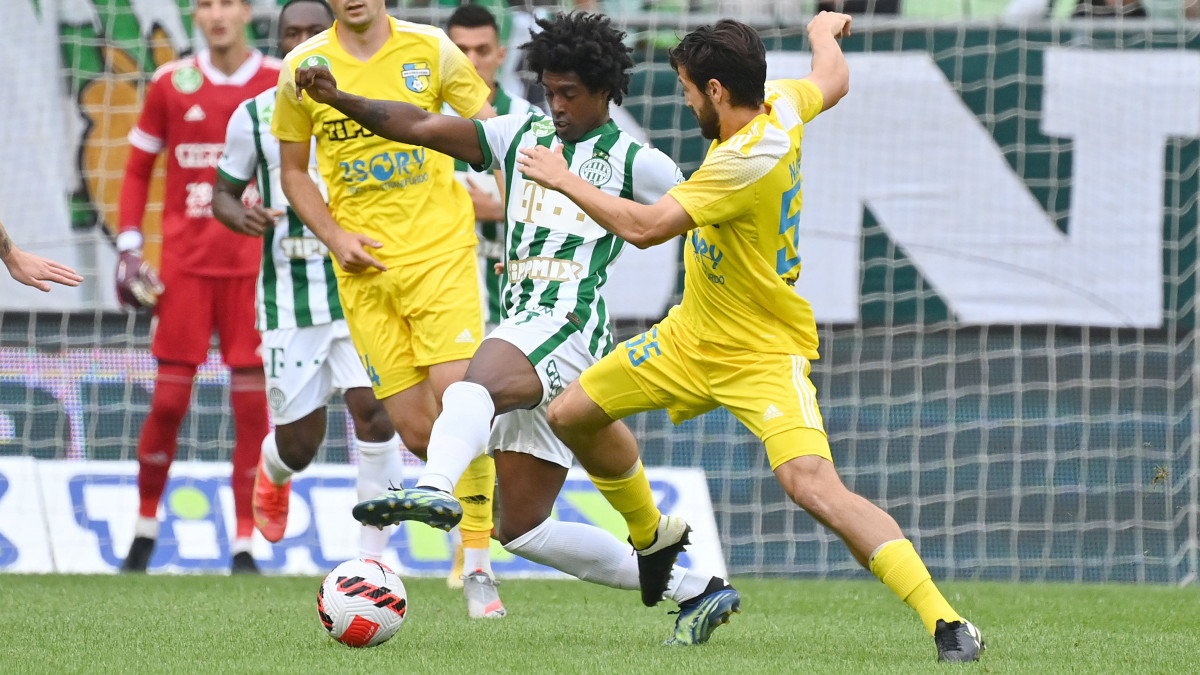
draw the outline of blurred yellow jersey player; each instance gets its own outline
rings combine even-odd
[[[643,248],[684,234],[685,286],[682,303],[648,332],[626,342],[589,369],[551,404],[547,417],[555,433],[571,448],[602,494],[623,515],[638,556],[640,583],[645,604],[657,603],[668,584],[671,565],[689,540],[690,528],[681,516],[664,516],[655,504],[631,431],[617,420],[638,412],[665,408],[677,423],[722,405],[763,441],[773,472],[791,499],[840,536],[854,556],[918,613],[938,648],[939,661],[974,661],[984,649],[980,632],[953,609],[938,590],[918,553],[891,515],[845,487],[835,469],[810,375],[810,360],[817,358],[818,339],[811,307],[792,289],[800,270],[796,230],[801,206],[801,143],[806,123],[838,102],[849,89],[849,69],[836,39],[849,32],[850,16],[822,11],[807,27],[813,53],[812,72],[803,79],[766,82],[765,46],[752,28],[731,19],[694,30],[669,55],[703,136],[715,140],[704,162],[694,174],[653,205],[640,205],[604,194],[562,168],[562,158],[544,148],[523,149],[519,164],[527,177],[568,195],[603,227]],[[740,606],[731,590],[723,604],[719,594],[706,599],[709,609],[695,608],[695,622],[723,621]]]
[[[437,113],[447,104],[463,117],[490,118],[495,113],[487,101],[490,91],[468,59],[440,28],[397,20],[386,15],[384,0],[331,0],[336,20],[332,28],[297,46],[284,60],[270,130],[280,141],[281,182],[289,204],[334,256],[339,296],[353,341],[378,397],[407,449],[424,458],[445,388],[461,379],[482,338],[483,320],[479,289],[474,212],[467,191],[454,179],[454,160],[431,150],[378,137],[333,108],[297,95],[297,70],[328,68],[344,91],[377,99],[404,101]],[[495,469],[489,456],[473,461],[454,491],[465,506],[461,527],[467,572],[463,589],[471,617],[492,618],[506,614],[493,582],[488,551]],[[313,137],[322,181],[328,190],[328,203],[306,170]]]

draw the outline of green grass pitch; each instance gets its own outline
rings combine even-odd
[[[460,593],[448,590],[441,579],[407,579],[410,613],[397,636],[379,647],[357,651],[333,642],[320,625],[315,611],[317,578],[189,576],[6,576],[0,577],[0,669],[6,672],[174,672],[607,673],[725,673],[930,672],[959,666],[935,663],[935,647],[914,614],[876,580],[824,581],[777,579],[738,579],[744,610],[699,647],[663,647],[674,621],[669,601],[656,608],[642,608],[637,595],[573,581],[507,580],[500,588],[510,616],[501,620],[468,620]],[[952,582],[941,585],[952,603],[981,628],[989,647],[981,663],[966,667],[990,673],[1195,673],[1200,655],[1200,587]]]

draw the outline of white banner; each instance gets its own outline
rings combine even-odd
[[[47,461],[19,458],[0,460],[0,572],[116,573],[131,543],[138,507],[137,462]],[[264,573],[318,575],[357,555],[360,525],[349,515],[356,498],[354,485],[356,468],[349,465],[314,465],[294,478],[288,526],[282,541],[272,545],[255,533],[254,555]],[[227,463],[178,462],[174,466],[160,506],[161,531],[150,567],[151,573],[206,573],[227,571],[230,559],[229,544],[236,525]],[[681,557],[681,564],[721,577],[727,574],[704,472],[698,469],[647,468],[657,502],[665,513],[685,516],[693,529],[693,543]],[[453,553],[447,534],[418,523],[406,523],[394,532],[383,560],[405,576],[444,576],[450,569]],[[624,540],[627,533],[623,519],[604,500],[581,469],[572,470],[556,505],[554,516],[560,520],[593,524]],[[500,577],[564,577],[561,573],[511,555],[493,541],[493,567]]]

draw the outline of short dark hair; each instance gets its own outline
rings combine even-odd
[[[613,27],[609,18],[600,14],[582,12],[564,13],[559,12],[551,20],[538,19],[537,24],[542,30],[535,33],[531,29],[531,40],[520,47],[525,53],[529,70],[536,74],[540,83],[544,72],[561,73],[574,72],[591,92],[607,91],[611,100],[619,105],[628,91],[630,81],[629,70],[633,65],[629,47],[624,44],[625,33]]]
[[[749,107],[761,105],[765,97],[766,65],[765,45],[755,30],[747,25],[731,19],[723,19],[712,25],[702,26],[688,34],[669,53],[670,65],[677,73],[681,67],[686,68],[690,80],[702,90],[708,81],[714,79],[731,92],[731,105]]]
[[[326,0],[288,0],[281,7],[276,20],[277,25],[276,28],[277,37],[282,37],[282,19],[286,11],[294,5],[304,3],[312,3],[321,6],[326,12],[328,17],[333,21],[336,17],[331,7]]]
[[[459,6],[451,15],[447,22],[447,31],[454,27],[472,28],[485,27],[492,27],[499,35],[499,27],[495,16],[487,9],[478,5],[468,4]]]

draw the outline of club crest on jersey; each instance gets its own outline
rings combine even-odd
[[[606,159],[599,157],[594,157],[584,163],[579,170],[578,175],[594,186],[598,187],[602,187],[609,182],[613,174],[612,167]]]
[[[325,56],[317,54],[314,54],[304,58],[298,66],[308,68],[321,66],[326,68],[332,70],[330,61]]]
[[[427,62],[410,63],[403,64],[402,75],[405,79],[405,83],[408,89],[415,93],[421,93],[427,90],[430,86],[429,79],[431,72]]]
[[[259,124],[265,127],[269,127],[273,116],[274,106],[274,102],[268,102],[258,108]]]
[[[202,86],[203,80],[203,75],[198,69],[192,66],[184,66],[177,69],[172,73],[171,80],[172,84],[177,91],[184,95],[195,93]]]
[[[555,133],[555,129],[553,121],[548,119],[540,119],[531,124],[531,130],[536,137],[545,137]]]

